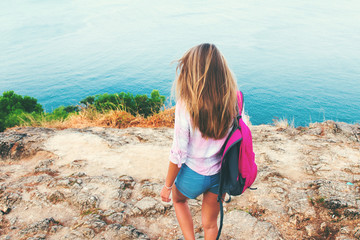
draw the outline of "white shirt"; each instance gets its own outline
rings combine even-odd
[[[186,108],[185,104],[179,100],[176,105],[175,114],[175,120],[173,144],[170,153],[169,160],[180,168],[183,163],[196,172],[202,175],[214,175],[220,171],[222,154],[221,149],[231,130],[231,127],[225,137],[217,140],[208,138],[208,139],[203,138],[201,133],[198,128],[194,130],[191,125],[191,120],[190,115]]]

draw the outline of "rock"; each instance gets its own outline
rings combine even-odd
[[[82,172],[76,172],[70,175],[73,177],[82,177],[86,176],[86,173]]]
[[[106,222],[102,220],[103,218],[101,215],[92,213],[93,214],[86,215],[83,219],[83,227],[92,229],[96,232],[99,232],[105,228],[107,224],[106,223]],[[88,232],[87,230],[86,232]]]
[[[350,219],[359,219],[360,217],[360,210],[354,209],[346,209],[344,212],[344,216]]]
[[[128,235],[131,239],[135,238],[136,239],[140,239],[145,240],[149,239],[146,234],[143,233],[137,229],[133,226],[129,225],[131,226],[125,226],[120,229],[120,232],[123,232],[127,237]]]
[[[223,233],[232,236],[236,236],[236,239],[267,239],[283,239],[280,234],[272,224],[268,222],[258,220],[254,217],[243,211],[235,210],[225,214],[224,219]]]
[[[90,237],[90,239],[94,238],[96,234],[94,230],[90,228],[81,228],[77,231],[80,231],[83,235],[84,237],[89,239]]]
[[[41,231],[46,231],[44,232],[50,231],[51,227],[55,225],[60,225],[58,221],[54,220],[54,218],[50,217],[52,218],[46,218],[43,220],[36,222],[33,224],[20,231],[21,234],[26,234],[37,233]]]
[[[51,233],[56,233],[58,231],[60,231],[58,230],[64,227],[60,225],[55,225],[51,227],[50,232]]]
[[[13,225],[17,222],[18,218],[19,217],[14,217],[10,219],[10,224]]]
[[[165,207],[156,200],[154,198],[148,197],[146,197],[136,203],[135,206],[136,207],[140,210],[142,214],[147,215],[151,215],[157,213],[162,213],[165,211]]]
[[[11,208],[9,207],[4,206],[4,207],[1,208],[3,209],[0,209],[1,214],[4,215],[9,214],[11,210]]]
[[[53,135],[55,131],[52,129],[46,128],[42,128],[28,127],[26,128],[15,128],[6,131],[0,134],[0,160],[4,160],[9,159],[14,160],[18,160],[22,158],[27,157],[34,155],[37,151],[43,150],[42,142],[46,139]]]
[[[309,129],[307,131],[308,134],[313,135],[321,135],[323,132],[323,128],[322,130],[321,126],[311,126],[313,127],[309,127]]]
[[[123,224],[125,223],[126,218],[125,218],[123,213],[119,212],[116,212],[106,217],[107,221],[112,223]]]
[[[324,206],[330,209],[335,210],[333,209],[343,208],[348,206],[348,203],[344,200],[334,197],[332,197],[328,199],[325,199]]]
[[[350,207],[354,208],[357,206],[356,203],[356,195],[355,191],[347,191],[346,184],[345,186],[343,182],[336,181],[332,181],[321,179],[313,181],[308,185],[316,186],[319,197],[320,196],[325,199],[324,206],[330,209],[335,209],[339,208]]]
[[[106,230],[103,234],[104,239],[114,239],[119,240],[138,239],[146,240],[150,239],[147,235],[137,229],[133,226],[129,225],[130,226],[123,226],[119,224],[111,224],[107,226]]]
[[[21,192],[14,192],[10,190],[8,190],[1,194],[0,195],[0,209],[3,215],[4,214],[8,214],[13,207],[18,204],[19,204],[22,199],[22,197]]]
[[[307,193],[296,191],[291,191],[288,196],[289,198],[289,203],[287,204],[288,212],[289,215],[298,214],[303,215],[305,219],[306,218],[312,217],[316,215],[315,211],[313,207],[310,203],[306,194]]]
[[[48,200],[52,203],[56,204],[57,203],[65,200],[65,195],[61,192],[57,190],[55,192],[48,196]]]
[[[306,225],[305,228],[305,230],[308,236],[312,236],[316,234],[316,230],[314,226],[312,225]]]
[[[360,239],[360,228],[359,227],[354,230],[354,235],[353,235],[356,239]]]
[[[322,222],[320,225],[320,230],[323,231],[325,230],[327,226],[326,222]]]
[[[340,233],[343,234],[348,234],[349,232],[349,227],[345,226],[346,227],[342,227],[340,230]]]
[[[77,181],[77,179],[72,177],[62,177],[64,178],[57,179],[56,185],[59,186],[70,187],[76,183]]]
[[[70,163],[70,168],[74,169],[78,169],[82,168],[87,165],[87,160],[79,159],[75,160]]]
[[[116,200],[112,202],[111,208],[117,211],[124,211],[127,206],[128,205],[123,202],[119,200]]]
[[[42,168],[42,167],[46,168],[50,166],[51,165],[53,165],[54,160],[52,159],[48,159],[40,161],[36,167],[35,166],[35,170],[37,168]]]
[[[123,183],[125,184],[121,186],[124,186],[124,188],[128,188],[133,189],[134,185],[135,185],[135,181],[134,180],[131,176],[123,175],[119,177],[118,180]]]
[[[124,189],[126,190],[122,191],[121,195],[120,200],[125,201],[131,198],[132,194],[132,190],[128,189]]]
[[[154,190],[157,189],[158,191],[158,188],[156,188],[156,184],[153,184],[148,181],[144,183],[141,187],[141,193],[145,196],[149,196],[154,197],[158,195],[158,194],[161,190],[158,192]]]
[[[75,202],[79,207],[80,205],[80,209],[83,210],[94,208],[98,208],[99,206],[100,201],[98,197],[97,196],[82,192],[76,195],[75,196]]]
[[[360,142],[360,126],[359,124],[355,124],[353,125],[342,122],[336,122],[335,125],[336,123],[337,132],[341,133],[350,139],[354,141]]]
[[[25,240],[46,240],[46,235],[44,234],[40,234],[34,237],[30,237]]]
[[[117,231],[121,229],[122,225],[117,223],[113,223],[115,224],[109,224],[106,229],[107,230],[116,230]]]
[[[42,167],[37,167],[39,168],[35,168],[34,172],[37,173],[45,173],[53,176],[58,174],[58,172],[54,170],[50,169],[52,168]]]
[[[68,233],[64,235],[64,236],[59,239],[63,240],[83,240],[84,238],[83,234],[79,231],[75,230],[71,230],[70,232],[67,231]],[[69,229],[65,229],[67,230]]]

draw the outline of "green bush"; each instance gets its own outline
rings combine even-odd
[[[165,101],[165,96],[161,96],[158,90],[154,90],[151,92],[150,99],[146,94],[142,95],[137,94],[134,98],[133,94],[124,92],[112,94],[104,93],[106,94],[99,94],[94,96],[90,96],[80,101],[80,103],[84,104],[87,106],[94,105],[98,111],[104,111],[120,109],[128,112],[135,116],[136,114],[142,115],[145,117],[159,112]]]
[[[5,91],[0,98],[0,131],[4,131],[6,128],[11,127],[17,125],[21,122],[21,117],[26,113],[35,113],[39,114],[43,112],[43,107],[37,103],[37,99],[27,96],[22,96],[14,93],[14,91]]]
[[[45,117],[46,121],[61,120],[63,120],[67,118],[69,114],[69,112],[65,110],[65,107],[63,106],[61,106],[53,110],[53,112],[45,114]]]

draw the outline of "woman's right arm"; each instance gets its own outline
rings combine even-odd
[[[168,171],[167,176],[165,182],[165,186],[163,186],[163,188],[160,194],[162,201],[166,202],[170,202],[170,195],[172,187],[173,184],[180,169],[179,167],[178,169],[178,165],[171,162],[169,162]]]
[[[163,188],[161,192],[161,197],[163,201],[169,202],[170,200],[169,195],[170,197],[171,188],[181,167],[182,164],[186,162],[187,156],[187,151],[189,142],[190,134],[189,116],[183,104],[179,100],[176,105],[175,114],[174,136],[169,158],[169,163],[167,175],[165,182],[165,186]]]

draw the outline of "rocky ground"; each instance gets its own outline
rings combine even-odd
[[[152,129],[138,128],[118,129],[91,127],[93,128],[60,130],[28,127],[10,129],[0,134],[0,239],[182,239],[181,232],[178,226],[172,204],[160,202],[159,194],[166,172],[173,131],[167,128]],[[266,125],[252,126],[254,149],[259,170],[258,176],[254,186],[258,190],[246,191],[241,197],[234,197],[230,203],[225,204],[225,218],[222,239],[360,239],[360,125],[351,125],[328,121],[323,123],[317,123],[305,128],[284,128]],[[201,197],[189,201],[193,215],[197,239],[204,238],[201,226]]]

